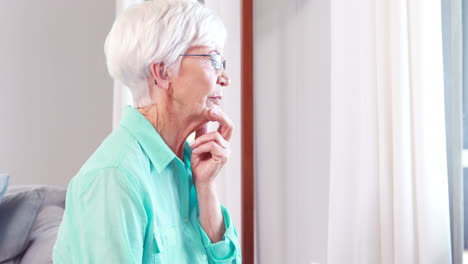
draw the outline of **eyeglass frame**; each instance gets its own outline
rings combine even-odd
[[[216,53],[214,54],[181,54],[178,56],[187,56],[206,57],[210,57],[210,60],[212,65],[216,70],[220,70],[221,69],[226,70],[226,61],[222,55]],[[215,58],[215,56],[219,56],[220,60],[219,62],[220,66],[218,68],[217,65],[217,61]]]

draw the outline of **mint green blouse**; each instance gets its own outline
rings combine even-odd
[[[226,230],[222,241],[212,243],[200,224],[196,191],[192,179],[190,159],[192,150],[186,141],[184,147],[184,163],[179,159],[166,144],[147,119],[134,108],[127,106],[124,111],[123,117],[119,127],[112,132],[85,163],[69,184],[66,199],[66,208],[53,251],[53,260],[54,264],[91,263],[160,263],[166,264],[225,263],[241,263],[241,249],[239,245],[237,230],[232,222],[229,212],[224,206],[220,205]]]

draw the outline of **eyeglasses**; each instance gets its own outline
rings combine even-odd
[[[179,56],[191,56],[206,57],[210,57],[211,62],[213,67],[218,70],[222,68],[224,69],[222,70],[226,70],[226,60],[219,54],[182,54]]]

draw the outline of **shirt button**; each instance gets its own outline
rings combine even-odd
[[[184,222],[188,223],[187,222],[190,220],[188,218],[184,218]]]
[[[202,256],[204,261],[205,260],[207,259],[207,256],[205,255]]]

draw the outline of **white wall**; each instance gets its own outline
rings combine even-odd
[[[106,71],[103,48],[105,38],[115,17],[115,1],[93,1],[89,0],[71,1],[60,1],[54,0],[34,1],[17,0],[13,1],[0,1],[0,171],[11,174],[10,184],[52,184],[65,186],[105,137],[111,132],[112,120],[112,82]]]
[[[256,233],[256,245],[257,263],[279,264],[290,263],[299,264],[326,263],[327,251],[328,213],[330,121],[330,7],[328,1],[310,0],[283,1],[279,0],[255,0],[254,5],[254,51],[255,119]]]

